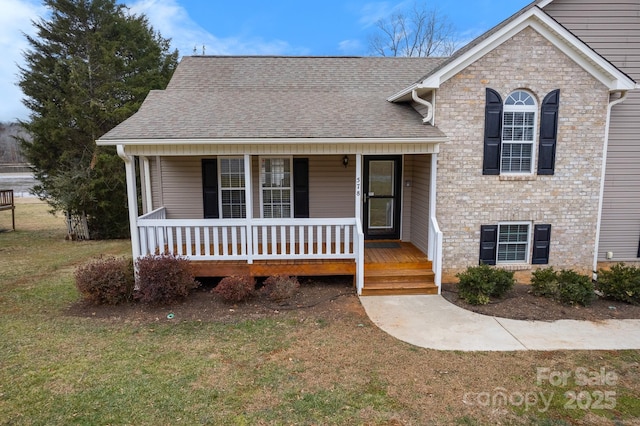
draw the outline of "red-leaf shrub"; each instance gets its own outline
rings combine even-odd
[[[237,303],[246,300],[254,295],[256,280],[247,276],[230,276],[222,279],[212,291],[228,303]]]
[[[193,289],[199,286],[191,272],[188,260],[171,254],[164,254],[160,255],[148,255],[137,260],[136,264],[138,273],[137,288],[135,296],[140,302],[150,304],[169,304],[174,302],[183,300],[189,293]]]
[[[77,288],[84,299],[94,304],[102,304],[115,305],[121,303],[131,301],[134,287],[134,273],[132,260],[127,258],[106,257],[102,257],[93,260],[84,265],[77,268],[74,275]]]
[[[269,277],[265,280],[261,289],[260,290],[261,294],[265,296],[270,300],[275,301],[279,301],[291,298],[299,290],[300,286],[299,282],[296,277],[276,275]]]

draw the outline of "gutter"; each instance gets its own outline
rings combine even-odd
[[[593,274],[593,279],[597,280],[597,267],[599,250],[600,234],[601,226],[605,184],[606,170],[606,166],[608,150],[609,136],[611,117],[612,108],[616,105],[625,101],[628,95],[628,90],[619,90],[611,93],[620,93],[620,97],[610,101],[607,107],[607,111],[604,142],[602,160],[602,171],[600,187],[600,192],[598,206],[598,214],[596,226],[595,243],[595,250],[592,268]]]

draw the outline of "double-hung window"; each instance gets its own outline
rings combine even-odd
[[[220,181],[220,209],[222,213],[221,218],[246,218],[246,212],[245,177],[244,159],[240,157],[225,157],[219,159]]]
[[[530,234],[530,225],[527,223],[502,223],[498,225],[498,236],[497,259],[497,264],[508,263],[528,263]]]
[[[261,157],[260,162],[260,178],[262,218],[289,218],[293,217],[293,198],[291,157]]]
[[[505,101],[503,112],[502,133],[501,162],[501,173],[523,173],[527,174],[532,173],[535,135],[537,106],[535,100],[529,93],[520,90],[510,94]]]

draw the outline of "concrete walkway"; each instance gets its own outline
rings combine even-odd
[[[587,321],[563,320],[550,322],[514,320],[487,316],[468,311],[449,302],[441,296],[432,295],[420,296],[363,296],[359,298],[369,317],[376,325],[389,334],[401,340],[419,347],[442,350],[477,351],[554,350],[607,350],[640,349],[640,320],[608,320],[595,322]]]

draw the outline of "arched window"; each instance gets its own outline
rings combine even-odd
[[[501,145],[501,173],[532,173],[533,157],[535,136],[537,105],[535,100],[532,95],[525,91],[519,90],[510,94],[504,102],[503,115]]]

